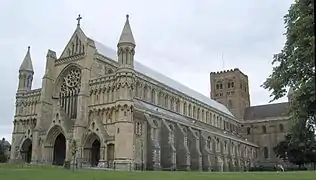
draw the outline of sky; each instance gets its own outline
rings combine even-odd
[[[10,141],[11,137],[15,106],[15,97],[18,81],[18,70],[27,50],[27,46],[31,46],[31,54],[34,70],[33,88],[40,88],[45,66],[47,49],[55,50],[59,56],[69,40],[76,27],[78,14],[82,15],[81,26],[86,35],[101,42],[106,45],[115,49],[121,32],[125,22],[126,14],[130,14],[130,21],[136,44],[136,50],[135,59],[140,62],[174,79],[207,96],[210,94],[210,86],[209,73],[226,69],[239,68],[243,73],[248,74],[251,100],[251,105],[257,105],[266,104],[271,100],[269,92],[260,86],[272,71],[272,60],[273,54],[280,52],[284,44],[285,39],[283,35],[285,31],[283,18],[293,0],[161,0],[157,1],[139,0],[88,0],[60,0],[48,1],[36,0],[30,1],[17,0],[1,2],[0,11],[1,22],[0,35],[0,46],[1,68],[0,73],[2,89],[0,87],[0,137],[4,137]],[[285,97],[275,102],[284,102],[288,99]]]

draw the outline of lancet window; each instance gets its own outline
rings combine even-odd
[[[74,68],[69,71],[69,72],[63,79],[60,91],[60,104],[64,111],[68,114],[71,119],[75,119],[77,116],[77,111],[78,95],[80,91],[81,73],[80,69],[78,68]]]

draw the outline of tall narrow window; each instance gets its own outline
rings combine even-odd
[[[187,106],[186,102],[184,102],[183,107],[183,114],[186,115],[187,115]]]

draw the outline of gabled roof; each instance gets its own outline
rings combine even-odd
[[[31,61],[30,51],[30,47],[29,45],[28,50],[20,67],[19,71],[29,71],[34,72],[33,70],[32,59]]]
[[[230,116],[234,117],[232,113],[229,111],[227,107],[210,98],[203,95],[195,91],[176,81],[152,69],[146,66],[135,60],[134,65],[135,70],[140,73],[153,79],[169,87],[189,96],[218,110]],[[94,40],[97,51],[101,54],[108,58],[118,62],[116,51],[103,44],[99,42]]]
[[[287,116],[287,115],[289,108],[289,103],[287,102],[283,102],[285,103],[266,104],[266,105],[253,106],[246,108],[244,116],[244,120],[260,120],[268,118],[278,117],[282,117]]]

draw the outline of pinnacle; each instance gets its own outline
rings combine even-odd
[[[129,15],[126,15],[126,21],[122,32],[119,40],[118,44],[125,43],[129,43],[135,45],[135,41],[133,35],[130,25],[129,20]]]
[[[26,70],[24,71],[29,71],[34,72],[33,69],[33,68],[30,52],[30,46],[28,46],[28,49],[23,61],[21,65],[19,70],[21,71]]]

